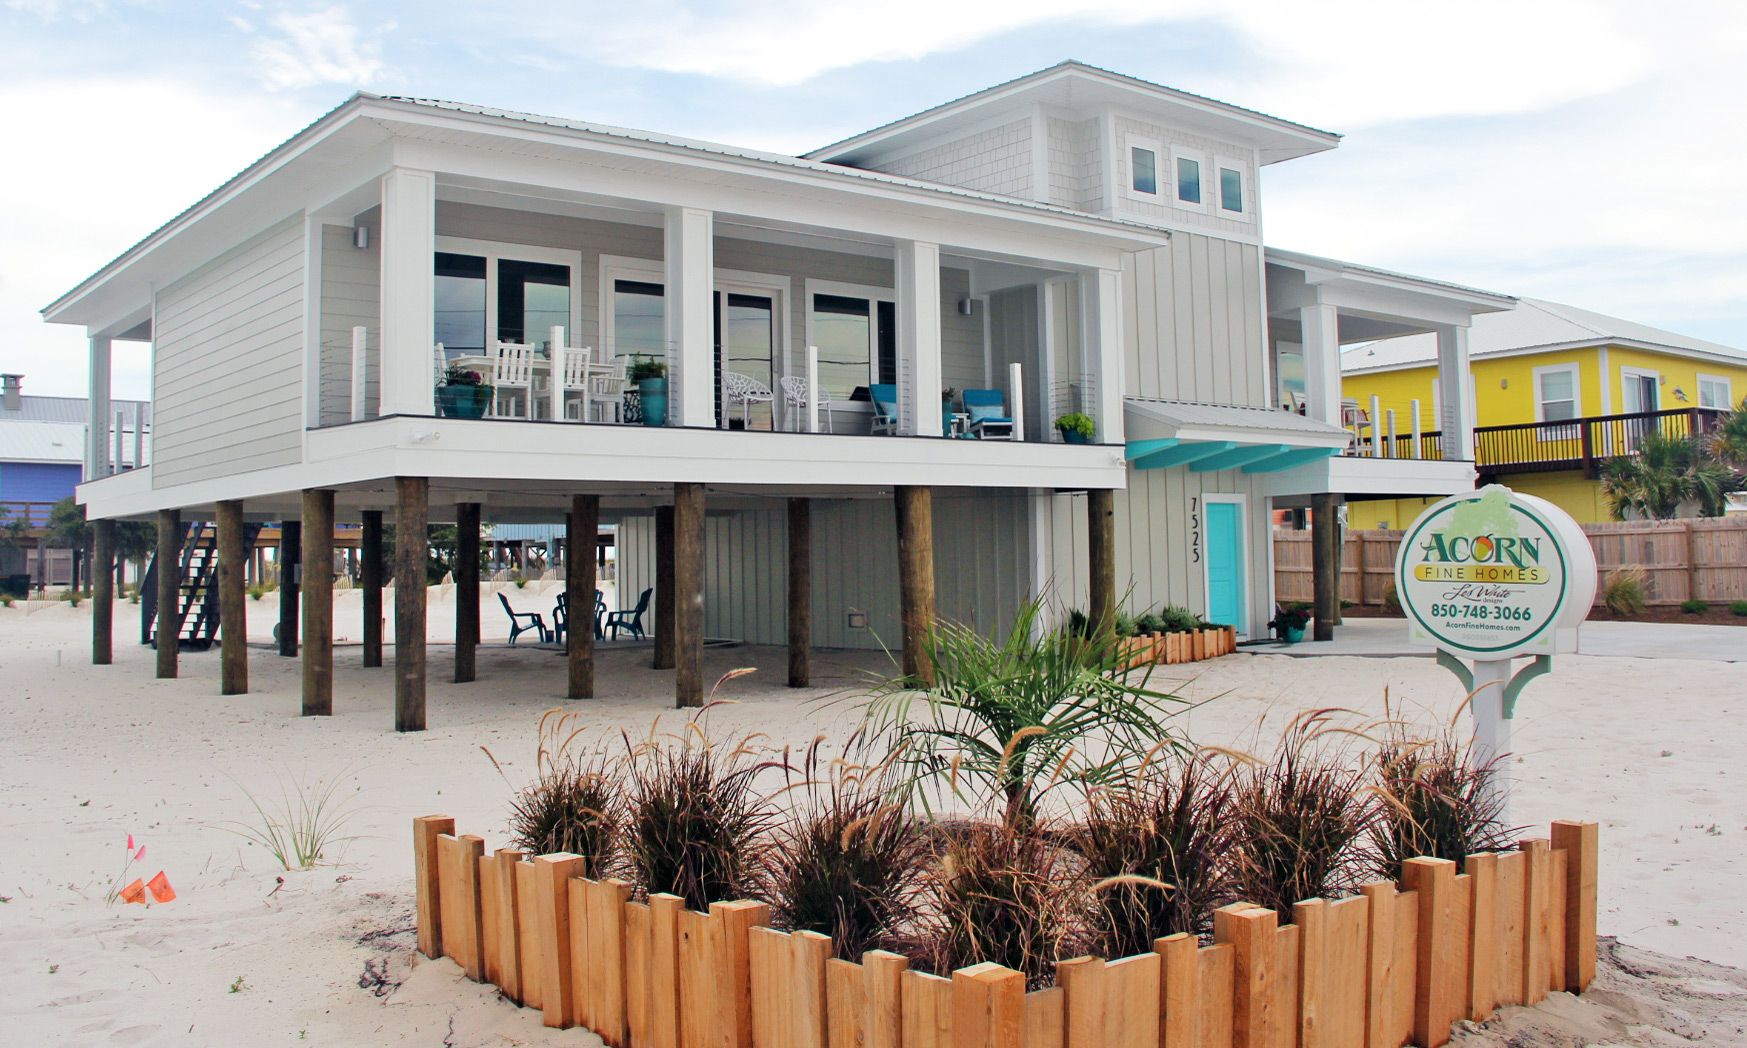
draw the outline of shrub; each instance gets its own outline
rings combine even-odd
[[[527,583],[527,579],[523,572],[518,569],[510,571],[509,580],[519,589],[525,588]]]
[[[59,596],[60,600],[67,603],[72,607],[76,608],[80,606],[85,596],[77,591],[69,588],[61,592]]]
[[[865,712],[874,732],[893,734],[898,769],[915,795],[927,805],[929,786],[944,780],[961,797],[968,782],[979,803],[997,797],[1006,805],[1006,819],[1030,820],[1044,792],[1062,783],[1087,787],[1115,779],[1157,745],[1182,745],[1165,724],[1166,705],[1184,700],[1148,689],[1145,674],[1138,683],[1122,672],[1122,640],[1103,630],[1087,636],[1040,628],[1041,603],[1034,599],[1022,606],[1008,634],[993,640],[966,626],[941,619],[927,637],[925,654],[935,684],[920,691],[905,677],[889,681],[876,692]]]
[[[620,866],[621,813],[619,809],[620,790],[615,765],[600,753],[587,760],[568,751],[580,732],[572,727],[574,715],[552,710],[541,716],[535,780],[517,791],[511,800],[509,828],[513,844],[535,855],[565,851],[583,857],[584,875],[596,879],[612,875]]]
[[[628,374],[628,381],[634,385],[646,379],[666,377],[666,366],[664,361],[638,358],[631,364]]]
[[[11,608],[14,606],[14,598],[9,595],[0,595],[0,607]]]
[[[1161,608],[1158,613],[1165,632],[1179,632],[1192,631],[1202,627],[1202,621],[1198,615],[1182,607],[1167,605]]]
[[[838,763],[822,766],[818,741],[814,741],[800,770],[804,779],[787,796],[798,799],[795,809],[774,836],[771,886],[777,921],[790,929],[807,929],[831,936],[838,956],[855,961],[868,949],[899,947],[901,934],[913,923],[921,882],[930,854],[927,831],[908,811],[895,790],[889,761],[873,768]]]
[[[1078,412],[1072,412],[1057,417],[1054,421],[1054,427],[1066,437],[1070,432],[1083,439],[1088,441],[1093,437],[1095,430],[1095,425],[1093,421],[1088,415]]]
[[[1617,616],[1626,617],[1641,615],[1647,607],[1646,574],[1642,568],[1632,567],[1616,569],[1608,573],[1603,586],[1603,603],[1610,613]]]
[[[1078,931],[1084,927],[1085,877],[1071,855],[1055,845],[1040,825],[964,824],[941,828],[945,845],[929,885],[929,911],[933,916],[927,960],[938,974],[989,961],[1024,973],[1028,989],[1043,986],[1052,979],[1057,959],[1079,953]]]
[[[1381,605],[1384,610],[1392,614],[1399,614],[1402,610],[1394,581],[1390,580],[1385,585],[1380,598]]]
[[[251,600],[258,602],[262,599],[266,589],[258,583],[247,587],[246,592]]]
[[[1091,794],[1086,821],[1069,832],[1070,846],[1087,861],[1087,877],[1094,880],[1089,933],[1097,950],[1110,958],[1150,952],[1154,939],[1179,932],[1200,933],[1210,925],[1213,909],[1228,896],[1228,881],[1224,866],[1230,843],[1231,780],[1228,772],[1216,770],[1203,760],[1195,758],[1177,763],[1174,770],[1153,762],[1123,782]]]
[[[1135,621],[1135,625],[1137,632],[1145,634],[1156,634],[1166,632],[1164,618],[1156,612],[1148,611],[1137,617]]]
[[[337,796],[342,773],[325,782],[320,780],[308,785],[294,778],[289,788],[282,785],[280,806],[272,810],[245,787],[241,790],[255,811],[256,821],[252,823],[231,823],[222,827],[266,849],[285,871],[308,870],[332,858],[330,851],[357,838],[340,835],[340,830],[352,815],[348,797]]]
[[[1235,801],[1233,864],[1236,887],[1242,898],[1280,913],[1282,922],[1290,919],[1294,902],[1315,897],[1343,895],[1353,887],[1362,864],[1355,848],[1371,819],[1362,775],[1341,752],[1320,747],[1332,710],[1308,710],[1296,717],[1282,740],[1280,750],[1269,763],[1253,765],[1241,773]]]
[[[1405,860],[1422,856],[1446,859],[1463,864],[1468,855],[1511,847],[1513,833],[1502,821],[1504,802],[1491,788],[1497,760],[1475,767],[1468,762],[1472,754],[1458,743],[1453,728],[1429,739],[1411,738],[1398,726],[1392,725],[1375,756],[1375,793],[1382,802],[1374,807],[1369,836],[1380,874],[1399,880]]]
[[[1709,603],[1701,599],[1694,598],[1683,601],[1680,606],[1683,613],[1691,615],[1698,615],[1706,613],[1709,609]]]
[[[1747,600],[1738,600],[1730,603],[1729,608],[1732,614],[1738,617],[1747,617]]]
[[[726,751],[710,741],[702,729],[700,713],[679,737],[655,735],[634,746],[626,736],[628,753],[624,766],[624,847],[636,884],[648,894],[669,893],[681,896],[691,909],[706,910],[710,902],[762,895],[771,811],[754,789],[754,779],[763,766],[744,742]]]

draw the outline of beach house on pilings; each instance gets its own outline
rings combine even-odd
[[[1338,135],[1070,61],[794,157],[582,122],[416,98],[354,95],[46,308],[47,319],[89,332],[95,418],[104,419],[111,341],[151,341],[156,416],[149,467],[106,477],[97,433],[81,498],[95,520],[217,521],[226,690],[247,688],[238,575],[222,571],[249,522],[301,519],[305,544],[322,542],[335,518],[365,525],[365,665],[380,664],[381,523],[394,520],[397,728],[425,724],[424,524],[567,521],[576,536],[619,524],[621,594],[656,587],[657,663],[675,664],[678,703],[699,703],[704,636],[790,646],[793,682],[807,681],[811,648],[897,646],[916,670],[921,634],[938,615],[995,629],[1032,593],[1099,613],[1177,603],[1259,638],[1273,612],[1269,511],[1357,494],[1442,495],[1472,486],[1465,337],[1471,315],[1512,305],[1506,297],[1262,246],[1265,167],[1334,148]],[[1429,459],[1357,457],[1341,421],[1339,344],[1416,331],[1436,337],[1452,454]],[[304,574],[304,710],[331,709],[332,625],[326,578]],[[454,679],[474,677],[473,548],[460,550]],[[593,642],[586,628],[570,635],[569,695],[593,694]],[[483,402],[444,386],[447,370],[479,372],[496,388]],[[569,557],[571,607],[588,607],[593,558]],[[107,605],[99,601],[97,657],[107,656]],[[159,646],[160,673],[176,672],[176,645]],[[667,389],[634,384],[661,364]],[[1055,424],[1073,413],[1090,422],[1083,435]],[[177,527],[167,526],[162,560],[175,558]]]

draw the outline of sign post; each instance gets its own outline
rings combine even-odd
[[[1575,650],[1577,629],[1592,607],[1597,580],[1594,554],[1586,535],[1568,514],[1547,501],[1495,485],[1444,499],[1423,512],[1404,533],[1395,567],[1396,595],[1409,621],[1411,640],[1436,647],[1439,663],[1454,672],[1466,687],[1476,731],[1471,756],[1476,767],[1493,766],[1492,788],[1507,815],[1510,791],[1509,773],[1503,759],[1511,752],[1511,722],[1519,693],[1531,679],[1550,671],[1554,653]],[[1513,658],[1527,655],[1535,661],[1513,675]]]

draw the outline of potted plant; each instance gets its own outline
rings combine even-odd
[[[666,366],[663,361],[652,359],[638,359],[631,366],[628,373],[629,380],[638,386],[643,424],[647,426],[665,426],[667,418],[667,388]]]
[[[437,387],[436,393],[441,414],[447,417],[474,419],[483,418],[495,392],[493,387],[485,383],[484,378],[480,372],[463,368],[457,365],[449,365],[445,370],[442,383]]]
[[[1073,412],[1057,417],[1054,421],[1054,426],[1061,434],[1064,441],[1071,444],[1087,444],[1091,442],[1095,431],[1094,421],[1082,412]]]
[[[954,402],[958,395],[958,390],[953,387],[946,387],[941,390],[942,402],[942,434],[948,436],[954,436],[953,420],[954,412]]]
[[[1311,619],[1310,609],[1300,602],[1284,606],[1269,624],[1284,643],[1294,644],[1302,641],[1306,627]]]

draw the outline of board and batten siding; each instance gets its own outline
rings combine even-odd
[[[1117,559],[1117,590],[1127,594],[1126,609],[1135,615],[1170,603],[1206,615],[1205,538],[1202,518],[1206,494],[1244,495],[1247,623],[1236,624],[1251,637],[1265,636],[1273,610],[1271,507],[1262,478],[1235,471],[1200,473],[1177,469],[1130,470],[1128,487],[1114,494]],[[1083,607],[1087,604],[1087,532],[1085,494],[1041,496],[1039,530],[1044,560],[1053,575],[1060,600],[1068,606]]]
[[[157,293],[153,354],[153,399],[155,406],[153,485],[159,487],[297,463],[301,455],[305,260],[302,219],[291,218],[241,245]]]
[[[1266,336],[1259,248],[1252,244],[1189,233],[1177,233],[1168,246],[1128,255],[1123,266],[1123,338],[1125,357],[1125,392],[1130,396],[1244,406],[1271,406],[1264,363]]]
[[[352,227],[328,225],[321,229],[321,326],[320,423],[326,426],[350,420],[352,373],[352,327],[359,326],[366,328],[366,375],[365,418],[377,417],[379,401],[380,275],[380,243],[373,211],[371,219],[359,223],[371,229],[368,248],[354,247]]]
[[[813,501],[813,645],[823,648],[898,649],[900,634],[895,511],[890,499],[818,500]],[[1029,498],[1018,492],[959,493],[936,490],[934,504],[937,605],[939,616],[989,632],[1008,627],[1021,601],[1033,591],[1029,575]],[[773,646],[786,643],[787,509],[779,499],[770,508],[744,509],[705,517],[705,635]],[[632,606],[643,589],[654,586],[655,555],[653,517],[637,515],[619,523],[620,603]],[[850,628],[847,617],[852,610],[867,615],[867,628]]]

